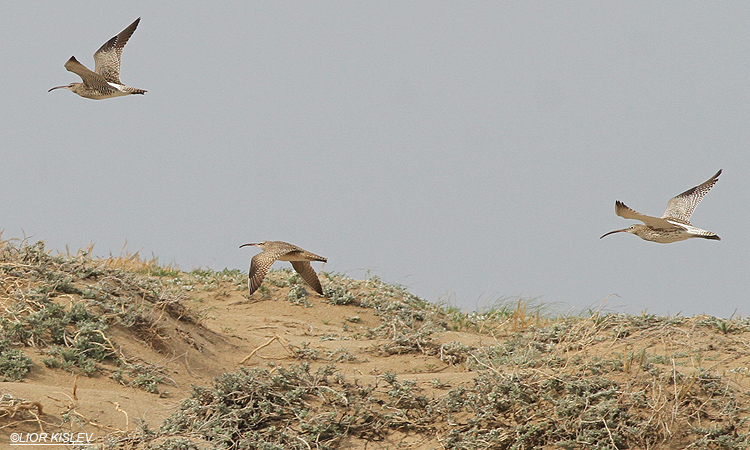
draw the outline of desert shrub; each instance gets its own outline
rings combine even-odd
[[[108,334],[111,325],[121,325],[129,328],[146,341],[158,334],[160,317],[166,314],[177,319],[193,323],[197,320],[184,304],[185,294],[175,277],[182,273],[168,267],[161,267],[153,261],[144,263],[135,255],[125,258],[93,259],[90,248],[68,256],[49,254],[42,241],[31,244],[25,241],[18,244],[0,240],[0,294],[6,306],[5,311],[0,317],[0,340],[16,346],[32,346],[46,350],[44,364],[50,367],[91,375],[97,373],[105,360],[127,368],[131,365],[118,350]],[[5,355],[8,366],[18,369],[13,376],[20,376],[26,363],[16,349]],[[153,383],[160,378],[141,373],[135,385],[153,391]]]
[[[10,347],[10,342],[7,340],[0,340],[0,382],[13,381],[21,381],[30,370],[32,365],[31,359],[21,350]]]

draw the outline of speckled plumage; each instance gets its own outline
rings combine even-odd
[[[292,266],[301,276],[318,294],[323,295],[323,290],[317,275],[310,264],[310,261],[314,261],[327,262],[327,258],[314,254],[292,244],[280,241],[265,241],[257,243],[244,244],[239,247],[252,246],[257,246],[264,251],[252,257],[248,280],[248,286],[250,294],[254,293],[260,286],[268,271],[273,263],[278,260],[291,262]]]
[[[48,92],[57,89],[67,89],[83,97],[97,100],[132,94],[145,94],[146,90],[124,86],[120,80],[120,70],[122,50],[137,27],[140,20],[140,17],[117,35],[113,37],[100,47],[94,55],[95,65],[95,70],[91,71],[82,64],[73,56],[65,63],[65,68],[81,77],[84,83],[74,83],[64,86],[53,87]]]
[[[705,182],[678,195],[669,200],[667,207],[662,216],[658,218],[640,213],[628,207],[620,201],[615,201],[615,212],[620,217],[642,221],[644,225],[636,224],[625,229],[617,230],[604,234],[600,239],[611,234],[621,232],[627,232],[638,236],[645,240],[661,243],[670,243],[696,237],[717,240],[721,240],[715,233],[692,226],[690,219],[694,210],[709,190],[715,185],[722,170],[719,170],[715,175]]]

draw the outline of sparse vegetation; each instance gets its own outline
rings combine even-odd
[[[100,439],[100,448],[149,450],[399,448],[403,439],[413,449],[520,449],[543,448],[578,449],[741,449],[750,447],[750,339],[750,321],[739,318],[633,316],[593,310],[581,315],[556,315],[535,300],[508,299],[482,312],[463,312],[454,307],[433,304],[375,277],[357,281],[343,275],[319,272],[325,296],[310,295],[300,277],[286,269],[270,272],[248,307],[262,301],[278,302],[304,319],[251,324],[268,333],[246,351],[255,366],[229,370],[212,380],[198,379],[190,393],[164,422],[149,425],[132,420],[119,429],[110,428]],[[107,380],[164,396],[164,385],[178,386],[161,366],[122,349],[122,336],[132,337],[168,358],[183,358],[170,347],[179,341],[210,359],[193,337],[206,334],[204,310],[208,298],[217,298],[220,306],[230,309],[231,299],[247,300],[246,273],[236,270],[185,272],[131,255],[96,259],[89,248],[74,255],[50,255],[42,243],[0,242],[0,380],[23,380],[31,370],[65,371]],[[94,422],[76,413],[73,386],[70,405],[56,422],[42,418],[42,404],[5,395],[0,400],[1,427],[21,422],[41,427],[87,427]],[[241,335],[247,326],[241,322],[213,324],[224,334]],[[280,346],[281,358],[260,355],[274,346]],[[314,316],[319,310],[338,311],[335,318]]]
[[[48,367],[92,376],[105,368],[101,364],[108,361],[120,370],[133,371],[130,358],[122,354],[110,338],[109,329],[113,326],[123,326],[152,345],[159,345],[159,317],[165,313],[180,320],[194,322],[198,319],[181,303],[185,296],[183,290],[175,287],[174,280],[181,272],[169,267],[161,267],[154,261],[140,261],[137,254],[105,259],[93,259],[90,247],[73,255],[53,255],[45,249],[43,241],[38,243],[0,241],[0,300],[5,307],[5,313],[0,316],[0,340],[5,348],[14,345],[45,349],[46,356],[41,361]],[[22,380],[32,363],[17,349],[7,349],[0,360],[0,366],[4,362],[9,374],[4,376]],[[135,383],[151,391],[156,389],[147,383]],[[150,379],[161,380],[155,373]]]
[[[0,382],[13,381],[17,381],[22,380],[29,371],[33,362],[22,350],[11,348],[8,340],[0,340]]]

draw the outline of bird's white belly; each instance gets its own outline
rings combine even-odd
[[[114,97],[128,95],[129,93],[124,90],[125,86],[119,84],[108,82],[107,84],[114,88],[115,90],[116,91],[111,93],[111,97]]]
[[[693,236],[685,231],[684,229],[670,229],[666,230],[660,230],[659,234],[641,236],[643,239],[659,243],[671,243],[680,241],[685,240]]]

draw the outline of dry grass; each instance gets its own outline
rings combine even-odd
[[[132,419],[118,406],[127,419],[125,426],[106,428],[79,411],[74,387],[68,417],[107,432],[99,446],[110,449],[379,449],[391,448],[502,449],[558,448],[563,449],[741,449],[749,447],[750,321],[738,318],[634,316],[593,311],[585,315],[553,315],[532,300],[505,301],[486,311],[470,313],[430,303],[375,277],[357,281],[342,275],[321,273],[325,297],[309,296],[299,277],[289,271],[271,271],[252,304],[245,293],[243,272],[198,270],[188,274],[130,254],[96,260],[90,248],[72,255],[49,255],[42,243],[0,242],[0,292],[2,345],[17,352],[41,352],[52,360],[46,369],[102,377],[160,394],[164,386],[177,385],[157,362],[140,360],[122,350],[123,338],[132,336],[163,355],[173,354],[177,342],[187,343],[197,355],[216,350],[196,341],[207,334],[212,315],[222,318],[215,326],[227,332],[216,339],[242,342],[244,329],[231,330],[227,320],[240,302],[266,319],[270,331],[252,344],[227,350],[239,365],[208,382],[196,383],[179,407],[155,427]],[[40,402],[7,397],[0,405],[0,429],[11,429],[26,420],[48,427],[65,425],[45,420]],[[24,378],[22,358],[9,360],[9,373]],[[275,301],[290,305],[263,310],[262,306]],[[218,315],[219,309],[228,309],[230,315]],[[283,336],[273,323],[282,323]]]
[[[123,326],[153,346],[159,346],[162,339],[163,320],[165,316],[192,323],[198,320],[198,316],[183,305],[184,294],[182,289],[171,286],[152,274],[156,269],[162,277],[169,269],[155,267],[153,261],[140,261],[137,255],[102,259],[92,259],[90,247],[72,255],[52,255],[41,242],[33,243],[0,241],[0,306],[4,311],[0,317],[0,348],[20,352],[23,347],[42,349],[49,355],[43,361],[49,367],[91,375],[103,369],[102,362],[116,363],[120,374],[143,370],[123,354],[110,338],[110,327]],[[7,377],[19,368],[3,364],[0,357],[0,377]],[[25,361],[17,358],[17,366]]]

